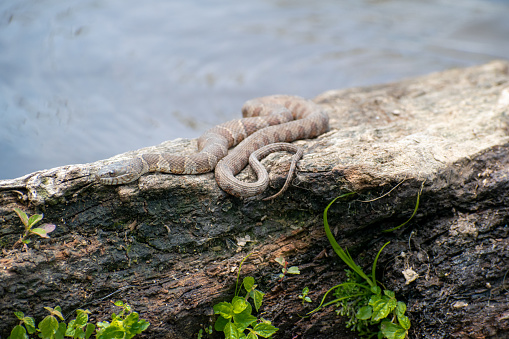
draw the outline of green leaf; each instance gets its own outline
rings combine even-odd
[[[373,309],[372,308],[371,306],[363,306],[358,310],[356,314],[356,318],[362,320],[367,320],[371,318]]]
[[[26,227],[28,227],[29,224],[28,221],[29,220],[27,214],[25,212],[18,208],[14,208],[14,210],[22,222],[25,226]]]
[[[233,306],[231,303],[225,302],[221,302],[219,303],[214,305],[213,308],[215,314],[219,314],[225,318],[225,319],[229,319],[233,317],[234,313],[233,310]]]
[[[43,308],[50,312],[50,314],[59,317],[63,322],[64,318],[63,315],[62,315],[60,306],[56,306],[54,309],[50,307],[45,307]]]
[[[90,337],[93,333],[94,332],[96,327],[92,324],[90,323],[88,324],[87,324],[85,332],[85,339],[91,338]]]
[[[54,231],[56,229],[56,225],[47,223],[42,225],[38,228],[44,229],[46,232],[46,233],[50,233]]]
[[[67,336],[74,337],[75,331],[75,320],[72,320],[68,323],[65,335]]]
[[[406,335],[407,335],[407,331],[400,326],[391,322],[387,320],[382,322],[381,327],[381,331],[386,338],[391,339],[405,339]]]
[[[258,290],[255,290],[251,292],[250,295],[252,297],[255,307],[256,311],[258,312],[260,308],[265,294],[262,292]]]
[[[87,324],[88,320],[88,314],[82,311],[83,310],[78,310],[77,312],[77,316],[75,320],[75,327],[80,328],[84,327]]]
[[[110,326],[110,323],[107,321],[103,321],[105,322],[99,322],[97,323],[97,327],[100,329],[106,328]]]
[[[59,327],[58,321],[57,320],[54,316],[50,315],[46,317],[39,323],[40,337],[44,339],[52,339],[57,331]]]
[[[298,267],[294,266],[288,268],[287,273],[292,274],[300,274],[300,271]]]
[[[214,329],[219,332],[220,331],[224,331],[224,329],[227,323],[231,321],[230,320],[225,318],[224,317],[220,315],[216,321],[214,325]]]
[[[14,313],[19,320],[23,320],[24,318],[24,313],[22,312],[16,311],[18,312],[14,312]]]
[[[386,242],[378,252],[373,263],[372,268],[372,272],[371,277],[373,280],[376,286],[376,280],[375,275],[377,262],[381,253],[383,250],[390,242]]]
[[[123,301],[119,300],[119,301],[114,302],[114,305],[119,307],[123,307],[124,305]]]
[[[261,323],[271,324],[271,321],[268,320],[263,318],[262,316],[259,320],[260,320],[260,324]]]
[[[278,328],[277,328],[270,324],[266,323],[260,323],[255,326],[254,325],[253,331],[258,335],[264,338],[268,338],[278,331]]]
[[[63,321],[62,323],[59,323],[58,326],[57,331],[55,333],[55,339],[63,339],[65,335],[66,329],[66,325]]]
[[[257,336],[254,332],[250,332],[246,338],[247,339],[258,339],[258,334]]]
[[[285,257],[280,256],[280,257],[275,258],[275,261],[279,263],[281,266],[285,266],[285,262],[286,262],[284,258]]]
[[[243,283],[244,287],[248,293],[249,292],[252,290],[255,283],[255,281],[253,277],[248,276],[243,279]]]
[[[258,320],[257,319],[257,318],[251,314],[252,312],[252,308],[250,304],[248,302],[248,305],[244,311],[242,313],[234,315],[233,318],[234,322],[239,330],[242,332],[249,326]]]
[[[398,317],[403,316],[406,311],[406,304],[398,300],[396,310],[396,314]]]
[[[139,322],[139,316],[137,312],[132,312],[122,321],[124,322],[122,322],[125,329],[132,329],[136,328]]]
[[[75,339],[80,338],[78,339],[84,338],[84,333],[85,333],[83,329],[79,328],[77,328],[74,333],[73,338]]]
[[[370,292],[371,290],[372,294],[377,295],[381,295],[382,292],[380,287],[376,286],[372,286],[370,289]]]
[[[42,220],[43,216],[42,214],[33,214],[28,220],[28,228],[30,228],[34,225],[41,220]]]
[[[30,233],[38,235],[43,238],[49,238],[49,237],[46,230],[41,228],[35,228],[30,230]]]
[[[363,271],[362,268],[357,265],[349,254],[349,253],[344,251],[339,245],[335,239],[330,229],[327,218],[327,213],[332,204],[338,199],[344,197],[355,194],[357,194],[354,192],[341,195],[333,200],[325,209],[323,215],[324,227],[326,235],[331,245],[338,256],[356,273],[360,276],[371,286],[376,286],[376,283],[369,278]]]
[[[109,325],[111,326],[105,328],[101,330],[97,333],[96,339],[120,339],[124,338],[125,332],[122,327],[116,326],[112,326],[112,324]]]
[[[66,329],[65,335],[73,338],[85,338],[85,332],[83,329],[87,324],[88,320],[88,314],[86,313],[90,313],[88,310],[86,311],[79,309],[77,311],[77,317],[69,322],[67,326],[67,331]],[[95,330],[95,325],[89,324],[88,325],[92,325]]]
[[[312,302],[311,298],[306,296],[304,299],[306,302],[311,303]]]
[[[368,303],[368,304],[372,306],[376,303],[380,301],[382,298],[382,296],[378,295],[372,295]]]
[[[150,325],[151,324],[147,321],[143,319],[141,319],[139,323],[141,331],[139,332],[146,330]]]
[[[239,331],[238,330],[235,324],[229,322],[225,327],[224,329],[225,339],[240,339]]]
[[[8,339],[29,339],[29,338],[26,333],[26,331],[24,327],[20,325],[16,325],[11,332],[10,337],[9,335]]]
[[[384,294],[390,298],[395,298],[395,293],[392,291],[388,290],[384,290]]]
[[[307,287],[305,287],[302,292],[302,295],[305,296],[309,293],[309,288]]]
[[[410,321],[408,317],[403,315],[401,315],[397,317],[398,319],[398,321],[401,327],[406,330],[410,329],[411,325]]]
[[[143,319],[139,320],[139,314],[136,312],[132,312],[121,322],[126,334],[124,338],[129,339],[140,333],[146,329],[149,325],[150,324]]]
[[[426,180],[424,180],[421,185],[420,191],[419,191],[417,195],[417,199],[415,207],[413,212],[409,219],[403,223],[398,226],[394,227],[394,228],[382,231],[383,232],[391,232],[398,229],[402,227],[412,220],[412,219],[415,215],[418,209],[420,200],[420,196],[421,196],[425,181]]]
[[[234,321],[234,322],[240,331],[243,331],[251,325],[251,324],[256,323],[257,319],[256,317],[250,314],[240,314],[233,317]]]
[[[33,318],[29,317],[23,317],[23,322],[29,334],[32,334],[36,332],[35,322]]]
[[[397,302],[395,299],[384,296],[380,296],[376,295],[371,297],[369,301],[369,306],[370,304],[373,308],[372,321],[376,322],[387,317],[389,313],[393,311],[397,304]]]
[[[241,288],[242,287],[238,285],[239,283],[240,272],[243,264],[245,260],[247,260],[249,256],[251,256],[252,252],[245,257],[243,259],[239,265],[238,272],[237,270],[237,275],[235,291],[235,296],[238,296]]]
[[[233,312],[236,314],[238,314],[242,312],[247,308],[248,304],[248,303],[244,298],[240,297],[234,297],[232,301],[233,308]]]

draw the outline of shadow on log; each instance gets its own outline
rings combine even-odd
[[[213,323],[213,304],[233,297],[238,264],[249,253],[253,253],[242,268],[241,276],[254,275],[260,291],[267,292],[262,307],[263,316],[280,329],[276,338],[357,338],[356,334],[344,328],[344,319],[336,315],[332,305],[308,318],[299,317],[316,306],[325,292],[331,287],[345,280],[344,265],[333,252],[323,232],[322,211],[333,198],[350,191],[358,193],[348,200],[335,203],[329,211],[329,221],[339,243],[350,252],[360,266],[369,268],[378,250],[386,241],[391,241],[380,256],[378,278],[386,288],[395,291],[398,299],[406,302],[411,323],[410,338],[501,338],[509,335],[509,62],[496,61],[482,66],[452,70],[385,85],[326,92],[314,100],[328,110],[332,131],[315,139],[294,142],[305,148],[305,155],[299,163],[297,175],[288,191],[274,202],[262,202],[259,197],[240,199],[227,195],[217,187],[212,173],[196,175],[149,174],[125,186],[102,186],[93,179],[97,169],[110,161],[150,150],[169,150],[176,153],[188,153],[196,148],[195,140],[177,140],[91,164],[67,166],[36,172],[17,179],[0,181],[0,235],[2,250],[0,261],[0,336],[5,338],[17,322],[13,311],[22,311],[40,321],[46,314],[43,307],[60,305],[66,315],[81,307],[93,311],[93,321],[104,321],[114,310],[110,300],[125,300],[152,324],[139,338],[194,338],[200,329]],[[44,213],[44,221],[58,225],[50,239],[33,239],[28,251],[12,248],[24,229],[12,208],[18,207],[30,214]],[[291,155],[277,152],[263,160],[271,175],[271,187],[267,196],[281,188]],[[280,255],[302,272],[279,281],[281,266],[273,260]],[[424,185],[419,208],[413,220],[395,232],[381,232],[402,223],[412,215],[420,187]],[[297,297],[306,285],[314,302],[305,308]],[[411,268],[419,276],[408,283],[401,271]],[[239,177],[249,180],[253,176],[247,168]]]

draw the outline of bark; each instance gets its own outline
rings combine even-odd
[[[13,311],[22,311],[40,321],[46,314],[43,307],[60,305],[67,315],[77,308],[90,308],[96,320],[104,320],[113,310],[110,300],[125,300],[152,324],[139,338],[193,338],[203,326],[214,323],[212,304],[232,298],[239,262],[249,253],[253,253],[242,267],[241,276],[254,275],[259,290],[266,292],[261,315],[280,328],[276,338],[356,338],[331,306],[307,318],[298,317],[316,306],[326,290],[345,280],[345,265],[335,255],[323,231],[322,211],[333,198],[350,191],[356,194],[335,203],[329,211],[329,221],[339,243],[351,253],[359,265],[369,270],[378,250],[389,240],[378,262],[378,279],[408,305],[408,314],[412,322],[410,338],[500,338],[509,335],[508,271],[509,257],[509,62],[496,61],[482,66],[452,70],[390,84],[325,92],[314,100],[329,111],[332,131],[315,139],[295,142],[306,149],[296,177],[287,192],[273,203],[258,198],[239,199],[222,192],[215,183],[213,173],[194,175],[147,174],[132,184],[106,187],[95,182],[94,172],[111,159],[90,164],[72,165],[32,173],[17,179],[0,181],[0,243],[3,249],[0,260],[0,336],[5,338],[17,322]],[[28,250],[11,249],[24,229],[12,209],[17,206],[30,214],[44,213],[44,220],[58,226],[49,239],[33,238]],[[271,188],[265,195],[271,195],[282,186],[290,155],[278,152],[263,160],[271,175]],[[195,140],[174,140],[149,149],[166,149],[184,154],[195,148]],[[291,266],[299,266],[301,274],[278,279],[282,267],[273,260],[282,254]],[[417,213],[408,224],[394,232],[381,232],[401,224],[412,215],[419,190],[423,189]],[[305,308],[297,297],[306,285],[314,302]],[[411,268],[419,277],[408,283],[401,272]],[[248,180],[254,175],[247,169],[239,175]],[[115,157],[129,157],[148,148]]]

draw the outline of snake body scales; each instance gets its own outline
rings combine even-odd
[[[209,172],[215,169],[215,177],[219,187],[228,193],[238,197],[248,197],[260,194],[267,188],[269,182],[267,172],[258,160],[273,152],[289,151],[294,153],[286,183],[280,191],[269,199],[279,196],[287,187],[293,175],[296,163],[302,156],[303,152],[301,148],[289,143],[299,139],[313,138],[329,130],[329,120],[327,114],[315,103],[297,96],[281,95],[274,95],[250,100],[243,105],[242,110],[244,118],[230,121],[216,126],[205,132],[198,140],[198,152],[190,155],[176,155],[168,152],[143,154],[131,159],[115,162],[102,168],[96,175],[98,182],[107,185],[118,185],[134,181],[147,172],[158,172],[180,174],[196,174]],[[256,182],[250,183],[238,180],[235,176],[250,162],[258,178]],[[236,145],[229,153],[228,149]]]

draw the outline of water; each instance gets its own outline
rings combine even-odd
[[[110,0],[2,0],[0,4],[0,179],[14,178],[33,171],[74,163],[87,163],[178,137],[195,138],[211,126],[240,116],[240,107],[245,100],[258,96],[282,93],[312,97],[326,90],[388,82],[450,68],[484,63],[496,58],[509,58],[509,2],[478,0],[449,1],[331,0],[259,0],[255,1],[213,0],[160,1]]]

